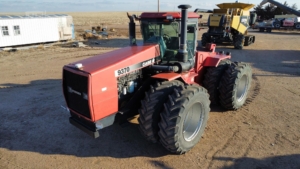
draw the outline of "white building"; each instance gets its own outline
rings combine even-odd
[[[12,15],[0,15],[0,47],[4,47],[22,45],[38,43],[52,42],[56,41],[74,39],[75,37],[74,27],[73,20],[72,16],[63,14],[54,14],[52,15],[26,15],[22,16]]]

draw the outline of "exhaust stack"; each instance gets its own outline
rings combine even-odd
[[[130,46],[132,46],[136,45],[136,32],[135,28],[136,26],[134,21],[136,18],[136,16],[134,15],[129,15],[129,13],[127,13],[127,15],[130,21],[129,24],[129,32]]]
[[[181,23],[180,46],[178,53],[178,57],[179,61],[186,63],[188,60],[187,46],[186,42],[187,32],[187,9],[192,7],[191,6],[186,4],[184,5],[179,5],[178,8],[181,9]]]

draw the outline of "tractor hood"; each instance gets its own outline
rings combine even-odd
[[[223,3],[221,4],[217,4],[217,6],[221,9],[237,8],[243,9],[244,10],[248,10],[255,6],[254,4],[238,3]]]
[[[71,109],[83,118],[94,122],[109,116],[117,112],[118,112],[118,78],[132,72],[155,63],[155,57],[160,55],[159,50],[159,45],[153,45],[137,46],[133,46],[127,47],[99,55],[69,64],[64,66],[63,81],[64,91],[68,105]],[[81,97],[85,92],[86,98]],[[85,106],[84,110],[80,109]],[[71,101],[75,98],[75,101]]]
[[[70,68],[79,69],[84,72],[88,73],[92,75],[93,74],[102,73],[100,72],[108,73],[107,71],[110,70],[109,73],[111,73],[123,68],[129,67],[138,63],[142,63],[160,55],[159,50],[159,46],[157,45],[147,45],[143,46],[131,46],[123,48],[106,53],[94,56],[94,57],[89,58],[71,63],[65,66]],[[143,67],[141,64],[140,68]],[[112,76],[114,76],[113,73]],[[129,70],[132,71],[134,70]]]

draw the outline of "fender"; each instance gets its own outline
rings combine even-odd
[[[219,64],[221,60],[228,59],[232,57],[230,55],[226,55],[222,54],[221,55],[217,55],[212,57],[207,57],[204,62],[203,66],[206,67],[217,67]]]
[[[219,64],[221,60],[227,59],[231,58],[231,57],[230,53],[223,54],[225,53],[223,52],[215,52],[215,49],[216,45],[214,44],[209,43],[204,50],[205,51],[198,51],[196,52],[194,69],[192,69],[188,72],[179,74],[180,73],[162,73],[152,76],[152,78],[159,79],[167,80],[169,81],[181,78],[185,83],[190,84],[194,83],[196,82],[200,84],[202,77],[199,75],[201,75],[205,74],[203,72],[205,67],[217,67]]]
[[[194,80],[196,76],[197,78],[198,74],[194,72],[194,69],[192,69],[188,72],[184,73],[163,73],[157,74],[153,76],[152,77],[152,78],[157,79],[167,80],[170,81],[178,79],[180,79],[187,84],[191,84],[195,83]]]
[[[157,79],[161,79],[171,81],[177,79],[181,77],[181,74],[171,72],[169,73],[161,73],[151,76],[153,78]]]
[[[216,45],[211,43],[210,43],[208,44],[207,44],[204,50],[205,51],[197,51],[196,53],[195,60],[195,64],[194,68],[196,73],[200,73],[198,72],[204,67],[217,67],[219,64],[221,60],[228,59],[232,57],[228,51],[225,55],[224,52],[224,51],[219,52],[215,52]]]
[[[225,53],[223,52],[215,52],[215,49],[216,45],[214,44],[207,44],[206,47],[207,48],[203,51],[197,51],[196,54],[195,59],[195,63],[194,70],[196,74],[198,74],[199,75],[195,77],[195,82],[198,82],[196,83],[201,84],[203,77],[205,69],[203,68],[208,67],[217,67],[219,64],[221,60],[227,59],[231,58],[231,57],[230,53],[223,54]],[[208,52],[209,51],[211,52]]]

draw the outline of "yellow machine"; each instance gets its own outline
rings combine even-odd
[[[250,9],[256,5],[252,4],[240,3],[228,3],[216,4],[221,9],[214,9],[212,15],[211,13],[208,19],[208,26],[209,28],[207,32],[202,35],[202,46],[204,46],[208,43],[217,43],[228,42],[232,43],[236,49],[241,49],[245,46],[247,46],[255,42],[255,36],[251,35],[247,35],[247,29],[255,22],[256,16],[255,12],[250,14]]]

